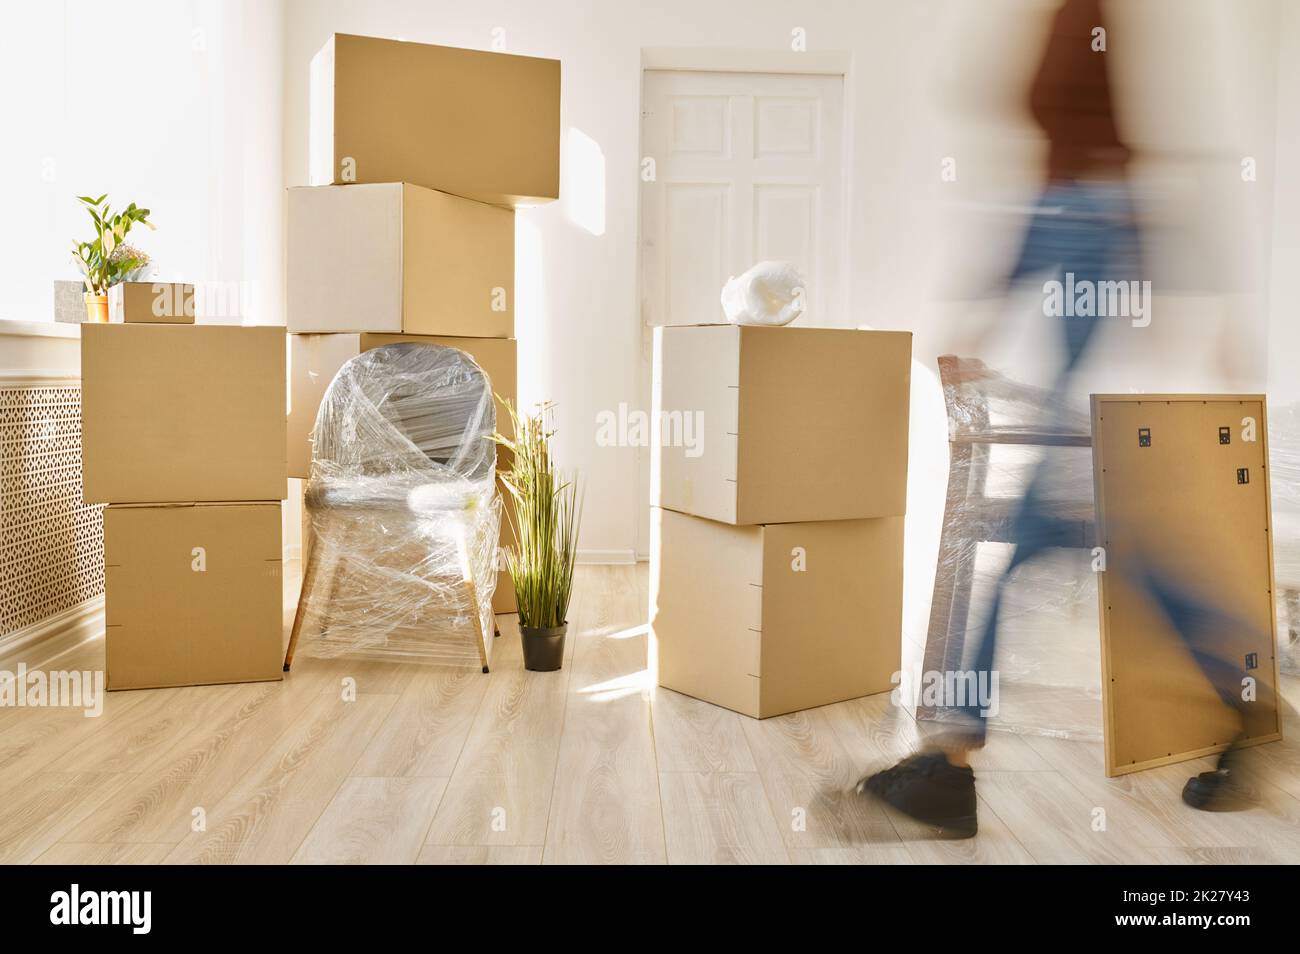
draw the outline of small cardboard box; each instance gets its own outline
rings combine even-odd
[[[655,328],[652,431],[652,502],[663,507],[732,524],[764,524],[893,516],[905,513],[910,389],[911,333],[866,330],[714,325]]]
[[[560,138],[560,61],[336,33],[312,59],[310,103],[310,182],[315,185],[404,181],[490,203],[512,207],[552,201],[558,197]]]
[[[392,343],[408,342],[458,348],[471,356],[489,377],[494,394],[503,399],[515,400],[517,393],[517,343],[514,339],[376,334],[345,334],[289,335],[289,361],[290,403],[287,432],[287,453],[290,477],[309,478],[312,453],[312,433],[320,403],[329,384],[345,362],[362,351]],[[508,572],[500,571],[493,601],[494,613],[518,612],[514,593]],[[501,545],[508,546],[513,540],[508,517],[511,501],[503,486],[498,486],[503,498]],[[497,402],[497,430],[506,435],[512,434],[510,418],[503,403]],[[510,451],[498,445],[498,471],[510,467]],[[303,548],[304,560],[310,547],[305,522]]]
[[[87,503],[149,503],[201,501],[281,500],[286,496],[285,449],[285,349],[283,328],[204,325],[86,324],[81,328],[83,497]]]
[[[292,333],[369,332],[509,338],[513,336],[514,272],[514,212],[401,182],[341,187],[301,187],[288,190],[287,237],[287,328]]]
[[[657,650],[659,685],[759,719],[888,690],[901,665],[903,517],[738,527],[654,507],[651,537],[651,622]]]
[[[113,505],[104,510],[107,688],[112,690],[277,680],[282,678],[283,649],[280,504],[259,502],[152,505]]]
[[[472,357],[489,377],[494,394],[502,398],[515,400],[517,384],[517,343],[515,339],[375,334],[289,334],[289,407],[287,431],[288,477],[310,478],[311,440],[319,405],[330,383],[346,361],[360,353],[385,344],[407,342],[457,348]],[[510,419],[504,404],[497,402],[497,430],[504,434],[511,434]],[[498,446],[498,469],[509,468],[509,450]]]
[[[195,324],[195,289],[192,284],[147,282],[122,282],[109,288],[108,299],[110,322],[157,324]]]

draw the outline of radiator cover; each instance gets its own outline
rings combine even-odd
[[[0,387],[0,638],[103,594],[104,588],[102,506],[83,504],[81,476],[80,386]]]

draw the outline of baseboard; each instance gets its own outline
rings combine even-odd
[[[6,369],[0,369],[0,389],[7,389],[31,387],[65,387],[79,385],[81,379],[79,372],[56,369]],[[5,330],[0,326],[0,335]]]
[[[629,565],[637,562],[634,550],[630,549],[579,549],[576,560],[579,565]]]
[[[0,637],[0,668],[11,672],[20,661],[30,669],[45,665],[88,641],[102,636],[104,625],[104,597],[99,596],[33,624]]]

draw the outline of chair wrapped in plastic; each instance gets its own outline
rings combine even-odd
[[[302,654],[320,657],[406,658],[451,665],[480,665],[486,673],[494,622],[492,607],[501,505],[495,487],[495,411],[490,380],[472,358],[454,348],[399,342],[356,355],[341,368],[325,394],[315,423],[311,474],[305,497],[313,539],[284,668],[288,672],[302,631],[311,622],[314,637],[303,641]]]

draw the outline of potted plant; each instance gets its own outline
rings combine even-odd
[[[506,550],[507,565],[515,590],[518,606],[525,668],[531,671],[553,671],[561,669],[572,589],[581,506],[575,479],[563,479],[553,466],[549,441],[553,433],[545,427],[551,404],[541,405],[535,413],[521,417],[511,401],[505,401],[514,426],[514,439],[494,434],[494,440],[513,451],[513,466],[501,478],[515,505],[511,519],[517,546]]]
[[[155,226],[147,220],[151,210],[138,208],[133,202],[122,212],[114,214],[107,203],[105,194],[96,199],[81,195],[78,200],[85,206],[95,226],[95,237],[91,242],[73,242],[73,259],[82,273],[86,291],[84,295],[88,321],[105,323],[108,319],[108,288],[139,272],[150,261],[147,256],[123,242],[133,225],[142,224],[152,230]]]

